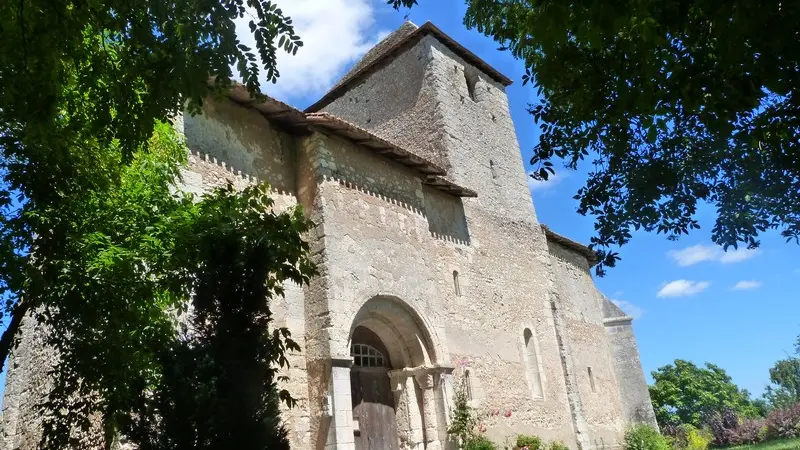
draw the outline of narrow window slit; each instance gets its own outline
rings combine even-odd
[[[459,274],[458,271],[453,270],[453,277],[454,289],[456,296],[460,297],[462,294],[460,286]]]
[[[465,81],[467,86],[469,97],[474,101],[476,101],[475,91],[478,79],[476,71],[470,67],[465,67],[464,72]]]

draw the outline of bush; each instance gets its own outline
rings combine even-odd
[[[707,450],[712,440],[712,434],[707,430],[701,430],[691,426],[691,429],[687,430],[686,437],[686,444],[684,448],[686,450]]]
[[[469,437],[464,443],[462,450],[497,450],[497,446],[487,438],[483,436],[478,435]]]
[[[559,441],[554,441],[549,444],[548,450],[570,450],[568,446],[567,446],[563,443]]]
[[[766,422],[767,429],[766,434],[769,439],[787,439],[800,437],[800,402],[793,407],[773,410],[767,417]]]
[[[671,450],[670,440],[666,437],[661,435],[656,429],[649,425],[639,424],[627,430],[625,436],[625,450]]]
[[[712,444],[716,447],[724,447],[734,445],[737,439],[736,430],[739,426],[740,421],[737,413],[731,409],[726,409],[721,412],[716,412],[707,418],[706,421],[710,429],[713,436]]]
[[[663,433],[672,438],[672,447],[677,450],[707,450],[712,440],[712,434],[707,430],[701,430],[690,424],[682,424],[684,425],[664,427]]]
[[[765,426],[765,421],[762,419],[744,419],[733,431],[731,441],[731,445],[737,445],[754,444],[762,441],[764,436],[763,430]]]
[[[521,449],[526,448],[529,450],[544,450],[542,444],[542,440],[538,436],[518,435],[516,441],[516,448]]]

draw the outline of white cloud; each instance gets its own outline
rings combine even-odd
[[[531,177],[530,176],[532,172],[530,171],[527,173],[528,177],[528,183],[529,189],[533,192],[539,191],[540,192],[549,190],[553,188],[562,182],[567,176],[565,171],[561,171],[554,174],[550,174],[547,181],[542,180],[538,180]]]
[[[704,281],[693,281],[681,279],[667,283],[661,288],[657,294],[658,297],[680,297],[694,295],[699,293],[706,289],[710,286],[710,282]]]
[[[644,309],[632,303],[628,302],[624,300],[620,300],[612,299],[611,301],[616,305],[626,314],[634,319],[638,319],[644,315],[645,311]]]
[[[674,259],[678,264],[680,266],[690,266],[705,261],[714,260],[719,249],[711,246],[696,245],[681,250],[668,252],[668,255]]]
[[[753,249],[741,248],[736,250],[730,249],[720,257],[720,262],[727,264],[730,263],[735,263],[743,261],[750,259],[755,256],[759,253],[759,249]]]
[[[681,250],[667,252],[668,256],[675,260],[680,267],[690,266],[705,261],[717,261],[725,264],[741,262],[751,258],[755,256],[759,253],[758,249],[750,249],[744,248],[734,249],[730,248],[727,252],[718,247],[710,245],[695,245]]]
[[[732,288],[734,290],[748,290],[755,289],[761,286],[762,282],[754,280],[742,280],[735,284]]]
[[[292,18],[295,30],[304,44],[294,56],[278,50],[278,68],[280,75],[276,84],[262,82],[262,90],[266,93],[283,99],[308,95],[319,96],[329,89],[339,78],[347,67],[389,33],[386,31],[370,33],[375,20],[374,0],[292,0],[280,3],[283,12]],[[255,49],[255,40],[250,32],[248,24],[252,17],[246,16],[236,21],[237,34],[242,43]]]

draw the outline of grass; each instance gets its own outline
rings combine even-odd
[[[785,440],[773,441],[754,445],[750,445],[731,447],[725,450],[800,450],[800,439],[792,439],[790,440]]]

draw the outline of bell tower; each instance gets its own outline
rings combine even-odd
[[[476,191],[479,196],[464,208],[481,210],[473,212],[499,223],[520,226],[540,235],[505,89],[512,82],[429,22],[420,27],[407,22],[369,52],[320,100],[309,108],[309,112],[328,112],[387,139],[446,169],[448,178],[455,183]]]

